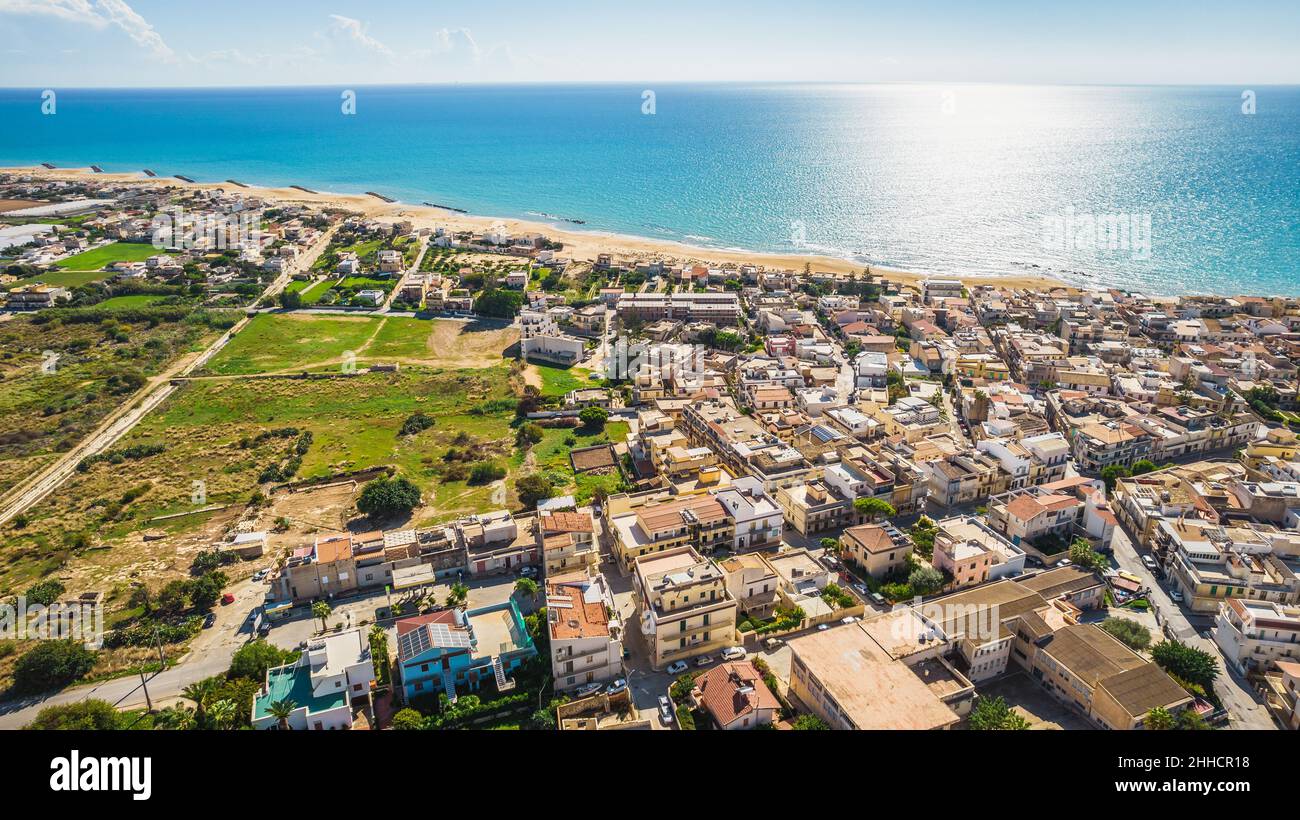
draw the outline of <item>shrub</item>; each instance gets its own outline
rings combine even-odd
[[[112,704],[102,700],[92,699],[64,705],[44,707],[32,722],[24,728],[30,730],[46,730],[111,731],[123,728],[120,714]]]
[[[1151,633],[1146,627],[1135,621],[1123,618],[1109,617],[1099,627],[1135,651],[1147,648],[1151,642]]]
[[[475,465],[469,473],[469,483],[478,485],[487,484],[504,478],[506,474],[505,468],[498,464],[490,462],[484,462]]]
[[[54,579],[50,579],[40,582],[28,588],[24,594],[29,604],[33,603],[48,606],[56,602],[65,591],[64,584]]]
[[[61,688],[85,676],[94,667],[96,654],[74,639],[42,641],[16,661],[13,673],[13,690],[20,695],[33,694]]]
[[[399,435],[404,437],[414,435],[419,433],[434,426],[436,422],[434,418],[421,412],[418,412],[408,417],[403,423]]]

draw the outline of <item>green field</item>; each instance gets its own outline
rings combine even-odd
[[[38,282],[53,286],[69,288],[75,288],[86,284],[103,280],[108,276],[107,272],[101,271],[75,271],[51,270],[9,287],[17,287],[23,284]]]
[[[543,396],[563,396],[576,389],[599,386],[597,381],[590,379],[591,371],[582,368],[574,367],[565,368],[536,364],[532,365],[540,372],[543,385],[541,392]]]
[[[366,317],[328,317],[305,314],[259,314],[208,364],[207,371],[215,375],[243,375],[340,364],[345,351],[358,352],[378,329],[382,320]]]
[[[56,267],[66,270],[79,271],[100,270],[111,263],[121,261],[142,261],[164,252],[156,248],[152,244],[116,242],[112,244],[90,250],[67,258],[57,263]]]
[[[164,295],[150,294],[135,294],[113,297],[96,304],[96,308],[109,309],[136,308],[158,303],[170,298]]]

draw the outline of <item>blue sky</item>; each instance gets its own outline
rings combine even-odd
[[[656,0],[650,3],[588,0],[442,2],[438,0],[257,0],[0,0],[0,86],[180,86],[478,82],[663,81],[756,81],[1104,83],[1300,83],[1300,2],[1289,0],[1242,2],[1095,0],[1083,3],[826,0],[715,0]]]

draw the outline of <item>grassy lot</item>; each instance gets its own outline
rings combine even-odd
[[[96,307],[103,309],[126,308],[136,308],[156,304],[170,298],[164,295],[150,294],[134,294],[122,296],[112,297],[96,304]]]
[[[40,282],[53,286],[73,288],[90,283],[100,281],[108,277],[108,273],[103,271],[78,271],[50,270],[11,286],[10,289],[31,282]]]
[[[56,267],[66,270],[80,271],[99,270],[114,262],[125,261],[143,261],[162,252],[151,244],[118,242],[74,255],[56,263]]]
[[[307,305],[313,305],[318,304],[322,297],[332,288],[337,280],[328,278],[302,289],[303,304]]]
[[[562,396],[576,389],[594,386],[594,382],[589,378],[591,371],[582,368],[574,367],[564,368],[538,364],[533,366],[540,373],[542,384],[541,393],[545,396]]]
[[[127,331],[125,341],[116,341],[98,324],[49,323],[39,324],[30,316],[20,316],[0,325],[0,438],[0,493],[71,447],[135,390],[137,382],[158,372],[178,356],[215,337],[216,331],[184,322],[163,322],[152,328],[142,324]]]
[[[208,364],[207,371],[216,375],[240,375],[275,372],[312,366],[318,367],[327,362],[340,362],[345,351],[358,352],[379,328],[380,320],[367,317],[329,317],[306,314],[259,314]]]
[[[616,471],[603,475],[590,474],[574,475],[569,459],[569,451],[604,443],[616,443],[624,440],[630,428],[626,422],[609,422],[603,431],[594,432],[584,427],[572,428],[545,428],[542,441],[534,445],[529,452],[517,451],[512,461],[514,467],[520,470],[527,462],[535,471],[545,473],[555,485],[558,493],[572,493],[580,504],[589,502],[596,489],[601,486],[609,493],[625,490],[621,477]]]
[[[333,316],[293,313],[258,315],[207,367],[212,375],[243,375],[309,369],[337,369],[345,351],[353,351],[359,366],[377,362],[397,362],[449,368],[494,366],[502,361],[502,354],[518,339],[518,331],[447,320],[427,320],[405,317]]]
[[[390,464],[421,487],[426,504],[417,511],[416,524],[439,521],[515,502],[495,487],[468,485],[468,472],[476,463],[492,461],[508,467],[514,443],[514,411],[507,407],[479,414],[472,410],[481,403],[515,393],[517,379],[505,365],[475,370],[437,371],[422,368],[330,380],[267,379],[198,381],[185,386],[114,447],[119,450],[145,444],[162,445],[163,451],[117,464],[101,463],[75,474],[61,489],[33,509],[24,529],[5,528],[6,561],[0,563],[0,594],[17,591],[42,575],[63,568],[83,584],[114,585],[142,573],[157,579],[185,571],[193,554],[179,553],[177,543],[208,525],[210,516],[190,516],[161,524],[148,523],[154,517],[195,508],[191,498],[195,481],[204,482],[207,504],[235,504],[224,516],[231,522],[255,490],[266,467],[284,462],[295,437],[257,439],[259,433],[285,427],[313,433],[313,440],[294,479],[299,480]],[[399,437],[402,422],[417,411],[435,417],[436,425],[414,436]],[[138,535],[144,529],[162,529],[173,537],[145,543]],[[144,491],[123,504],[124,492],[138,488]]]

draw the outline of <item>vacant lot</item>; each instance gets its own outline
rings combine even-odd
[[[97,271],[112,263],[122,261],[142,261],[164,252],[151,244],[117,242],[74,255],[58,262],[56,266],[64,270],[79,271]]]
[[[69,288],[75,288],[86,284],[103,280],[109,275],[106,271],[100,271],[51,270],[12,285],[10,289],[29,283],[39,282],[53,286]]]
[[[192,351],[216,336],[218,332],[189,322],[162,322],[155,326],[116,326],[110,329],[97,324],[38,323],[33,316],[21,316],[0,325],[0,451],[0,493],[48,463],[58,453],[69,449],[139,388],[144,379],[159,372],[178,357]]]
[[[477,463],[493,461],[507,467],[514,444],[514,408],[483,403],[511,396],[516,389],[508,366],[477,370],[445,371],[411,368],[399,373],[365,374],[349,378],[313,379],[274,378],[196,381],[183,388],[114,447],[119,450],[138,447],[148,454],[116,464],[102,463],[76,474],[55,494],[32,510],[26,529],[5,531],[8,543],[0,570],[0,593],[11,592],[48,573],[70,574],[86,583],[115,584],[133,575],[183,571],[189,561],[177,558],[177,543],[193,550],[192,537],[216,537],[207,530],[210,514],[189,515],[163,524],[150,521],[156,517],[216,504],[245,505],[268,466],[285,463],[299,433],[312,432],[312,441],[294,477],[295,481],[390,464],[422,487],[426,505],[417,511],[417,524],[489,509],[494,498],[509,501],[504,488],[468,484],[469,470]],[[433,417],[436,425],[415,435],[399,436],[404,421],[417,411]],[[138,533],[155,527],[169,533],[166,539],[145,542]],[[325,511],[317,522],[328,527],[347,510]],[[197,487],[204,489],[204,505],[194,501]]]
[[[538,364],[528,364],[526,371],[528,383],[539,388],[543,396],[555,397],[564,395],[576,389],[597,386],[596,382],[591,379],[591,371],[577,367],[564,368]]]
[[[518,331],[507,328],[482,328],[478,325],[446,320],[424,320],[405,317],[327,316],[298,313],[258,315],[209,365],[206,372],[220,376],[336,370],[342,366],[346,352],[351,351],[359,368],[377,362],[448,368],[490,367],[502,363],[502,354],[518,340]]]

